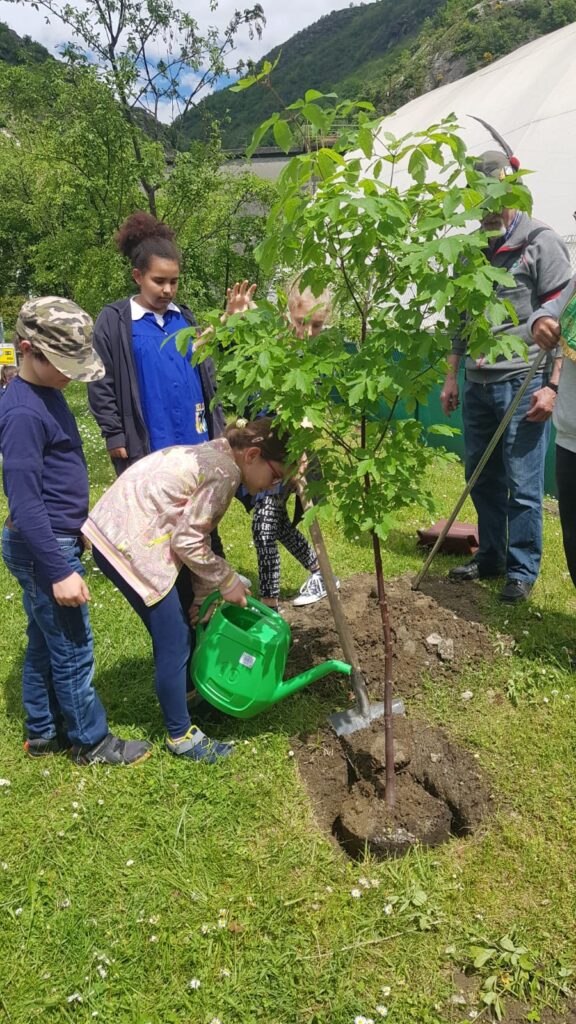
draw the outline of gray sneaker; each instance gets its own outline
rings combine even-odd
[[[313,572],[301,587],[298,595],[293,601],[294,607],[300,607],[315,603],[324,598],[327,594],[322,575],[320,571]],[[334,581],[337,588],[340,588],[340,582],[338,578],[334,577]]]
[[[234,744],[214,740],[206,736],[197,726],[192,725],[184,737],[175,740],[167,736],[165,742],[168,751],[174,756],[188,758],[194,761],[204,761],[208,764],[214,764],[218,761],[228,756],[234,752]]]
[[[71,759],[75,764],[83,766],[100,763],[110,765],[130,765],[138,763],[148,758],[151,752],[151,744],[145,741],[133,740],[122,740],[109,732],[102,740],[92,746],[82,745],[73,746],[70,753]]]

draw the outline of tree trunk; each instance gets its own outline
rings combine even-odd
[[[371,533],[376,576],[378,599],[384,635],[384,710],[385,756],[385,801],[387,806],[391,808],[395,806],[395,789],[393,714],[392,703],[393,691],[392,668],[392,651],[390,621],[384,579],[380,542],[376,533],[372,529]],[[362,416],[361,425],[361,445],[364,450],[366,446],[366,418]],[[365,489],[367,493],[370,489],[370,478],[365,476]]]
[[[372,531],[372,539],[377,585],[378,599],[384,635],[384,701],[385,709],[384,720],[385,742],[385,801],[387,806],[391,808],[395,805],[394,737],[392,704],[393,688],[392,669],[393,665],[390,620],[384,580],[380,543],[378,536]]]
[[[111,46],[108,54],[113,73],[121,108],[125,119],[128,125],[135,158],[139,173],[140,184],[147,198],[149,211],[152,216],[157,217],[156,194],[156,187],[148,182],[143,172],[144,162],[138,136],[138,128],[135,121],[130,104],[123,85],[114,50]]]

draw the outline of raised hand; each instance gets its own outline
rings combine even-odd
[[[227,316],[239,313],[243,313],[250,309],[255,308],[256,304],[253,300],[254,293],[257,287],[256,283],[250,285],[248,281],[245,280],[240,283],[236,282],[232,288],[228,288],[226,294],[227,302],[225,312]]]

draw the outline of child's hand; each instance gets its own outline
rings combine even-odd
[[[59,605],[71,607],[81,606],[91,600],[91,596],[88,588],[80,574],[74,572],[64,579],[52,585],[52,590],[54,598]]]
[[[246,607],[247,604],[246,595],[250,593],[242,582],[238,581],[234,588],[226,592],[224,596],[224,600],[242,607]]]
[[[224,317],[239,313],[243,313],[250,309],[255,308],[256,304],[253,300],[253,296],[257,287],[256,283],[249,285],[249,281],[245,280],[241,283],[236,282],[232,288],[228,288],[226,293],[227,301]]]
[[[194,602],[190,605],[188,613],[190,625],[194,627],[198,624],[199,615],[199,611],[201,606],[201,602]],[[208,611],[212,611],[215,609],[213,607]],[[208,617],[206,617],[204,621],[208,621]]]
[[[204,600],[194,601],[190,606],[188,614],[191,626],[195,627],[199,621],[199,612]],[[205,624],[209,621],[215,612],[219,602],[217,602],[210,605],[202,619],[202,623]]]

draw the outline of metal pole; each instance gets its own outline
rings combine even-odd
[[[515,397],[510,404],[495,433],[469,479],[464,490],[429,554],[422,568],[417,575],[412,585],[412,590],[417,590],[426,575],[433,560],[466,499],[490,458],[532,380],[540,368],[541,364],[548,354],[546,351],[541,351],[532,365]]]

